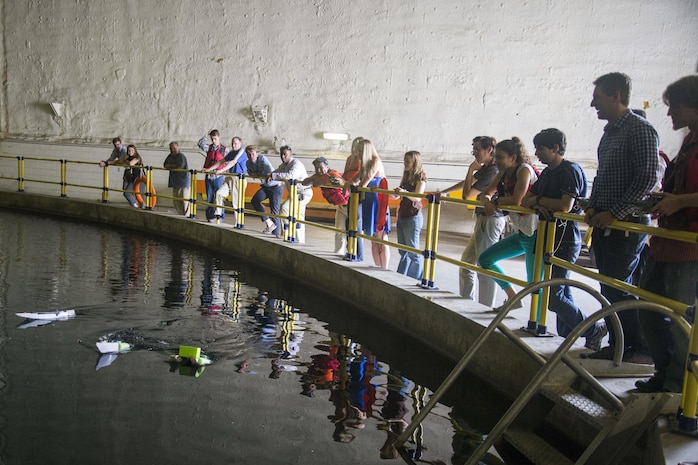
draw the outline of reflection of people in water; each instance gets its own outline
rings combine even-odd
[[[352,441],[356,436],[349,432],[349,428],[356,429],[363,429],[365,426],[363,422],[366,418],[366,414],[356,407],[351,403],[349,393],[338,385],[331,392],[329,400],[334,404],[335,410],[334,415],[327,416],[335,425],[335,429],[332,437],[337,442],[347,443]]]
[[[201,297],[201,311],[220,312],[223,304],[223,297],[220,291],[220,271],[215,269],[215,268],[212,258],[208,257],[204,259],[203,266],[202,292]]]
[[[315,347],[328,353],[315,354],[311,356],[311,362],[306,372],[301,375],[302,389],[301,394],[309,397],[313,397],[316,390],[321,389],[332,389],[338,380],[338,371],[340,364],[336,357],[337,351],[337,346],[326,346],[323,345]]]
[[[337,349],[338,373],[338,380],[333,386],[329,400],[334,404],[335,414],[327,417],[335,424],[335,430],[333,434],[333,439],[338,442],[351,442],[355,437],[354,433],[349,432],[349,428],[356,429],[361,429],[365,427],[363,422],[367,417],[367,413],[356,405],[364,406],[363,395],[366,390],[363,384],[363,378],[366,358],[353,352],[352,340],[341,334],[338,339],[340,343]]]
[[[134,236],[124,236],[122,239],[122,255],[121,270],[122,280],[117,282],[113,281],[112,293],[115,295],[121,291],[130,288],[135,287],[140,273],[141,249],[141,239]]]
[[[452,424],[454,428],[454,433],[452,442],[453,450],[453,455],[450,462],[454,465],[462,465],[466,463],[485,438],[482,434],[475,431],[459,416],[455,413],[455,409],[449,415]],[[488,452],[478,463],[486,465],[505,465],[505,463],[497,457]]]
[[[387,397],[381,409],[381,415],[385,423],[377,428],[387,431],[387,435],[386,440],[380,450],[380,455],[381,459],[395,459],[399,457],[399,453],[395,445],[396,440],[405,429],[408,423],[403,419],[408,411],[406,404],[406,396],[408,381],[395,369],[391,368],[388,374],[389,381]]]
[[[164,306],[167,308],[179,308],[184,306],[187,296],[187,276],[183,271],[182,248],[171,248],[170,279],[165,286],[164,291]]]

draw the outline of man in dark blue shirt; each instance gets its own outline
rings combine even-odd
[[[173,204],[178,214],[188,216],[189,212],[190,184],[190,173],[183,171],[170,171],[167,185],[173,189]],[[188,170],[188,164],[186,156],[179,150],[179,146],[177,142],[171,142],[169,145],[170,152],[164,162],[164,168],[170,170]]]
[[[581,212],[575,205],[575,198],[586,196],[587,180],[580,166],[563,158],[566,148],[566,136],[562,131],[553,128],[542,131],[533,138],[538,159],[547,166],[522,201],[522,205],[539,211],[543,220],[551,218],[550,212],[560,211],[580,214]],[[557,315],[557,331],[560,336],[565,337],[586,317],[574,302],[570,287],[564,286],[551,286],[550,293],[549,309]],[[556,220],[557,224],[555,237],[554,256],[575,264],[581,248],[581,234],[577,223],[572,221]],[[603,337],[607,334],[605,322],[601,321],[582,335],[586,340],[585,347],[598,352]],[[570,271],[553,265],[551,278],[569,278]]]

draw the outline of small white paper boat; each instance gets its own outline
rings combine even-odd
[[[16,328],[20,329],[24,329],[41,326],[49,324],[53,323],[52,322],[51,320],[30,320],[25,323],[21,324]]]
[[[71,310],[60,310],[52,312],[29,312],[15,313],[18,317],[37,320],[63,320],[72,318],[76,317],[75,310],[69,309]]]
[[[131,347],[129,343],[123,342],[118,341],[116,342],[97,342],[96,345],[101,354],[110,354],[121,353],[129,351]]]

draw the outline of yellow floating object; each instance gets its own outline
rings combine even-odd
[[[196,359],[200,358],[201,354],[201,348],[188,346],[180,346],[179,349],[178,356],[184,358],[192,358]]]

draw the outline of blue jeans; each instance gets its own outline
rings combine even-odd
[[[420,243],[420,234],[423,223],[423,217],[420,211],[416,216],[410,217],[398,217],[397,222],[397,239],[398,243],[419,249]],[[397,272],[406,275],[415,279],[421,280],[423,272],[423,255],[399,249],[399,253],[401,257],[398,265]]]
[[[127,192],[122,193],[130,205],[139,204],[136,199],[133,193]],[[123,191],[134,191],[135,181],[127,181],[125,178],[123,181]]]
[[[506,274],[504,270],[496,264],[498,261],[516,257],[525,254],[525,258],[527,277],[528,282],[533,282],[535,255],[534,251],[537,233],[529,237],[522,233],[518,232],[510,235],[490,247],[480,254],[478,261],[481,267],[497,272],[501,274]],[[513,284],[501,280],[495,279],[498,285],[503,289],[511,288]]]
[[[626,236],[624,231],[610,230],[607,236],[606,230],[595,228],[592,234],[592,246],[599,273],[635,285],[635,275],[640,275],[637,269],[640,263],[641,253],[644,246],[647,236],[642,234],[630,233]],[[648,353],[648,348],[641,330],[639,320],[638,309],[619,311],[618,316],[621,322],[625,339],[625,349],[633,348],[636,352]],[[616,289],[601,283],[601,293],[612,303],[630,300],[638,300],[636,296]],[[607,324],[609,331],[609,342],[611,346],[615,346],[615,331],[607,318]],[[637,220],[642,224],[649,225],[649,217],[643,217]]]
[[[223,184],[225,180],[223,176],[219,175],[214,176],[210,175],[206,175],[205,179],[205,183],[208,203],[215,204],[216,192],[220,189]],[[206,218],[209,220],[214,219],[216,215],[216,207],[212,206],[206,206]],[[225,217],[224,216],[224,211],[222,211],[221,218]]]
[[[650,352],[655,364],[656,376],[663,379],[673,381],[675,385],[681,386],[685,375],[688,345],[688,337],[673,320],[658,313],[646,310],[640,310],[639,315],[640,323],[648,344]],[[688,304],[692,304],[695,298],[696,282],[698,278],[698,262],[658,262],[650,257],[643,275],[641,284],[642,288],[660,295]]]
[[[557,314],[557,331],[559,336],[565,337],[580,323],[587,318],[576,305],[573,298],[570,286],[550,286],[549,310]],[[581,244],[577,243],[563,243],[557,249],[554,255],[558,258],[565,260],[571,263],[575,263],[579,255]],[[553,265],[551,278],[569,278],[570,274],[569,270]],[[581,336],[586,338],[593,335],[595,328],[593,325]]]
[[[279,215],[281,200],[283,195],[284,187],[283,185],[273,186],[266,186],[262,185],[258,191],[254,195],[251,200],[251,204],[255,210],[262,213],[266,213],[266,210],[262,203],[265,199],[269,199],[270,210],[272,214]],[[274,217],[273,221],[276,226],[275,234],[278,235],[282,234],[281,221],[279,217]],[[261,219],[264,223],[269,217],[267,216],[261,216]]]

